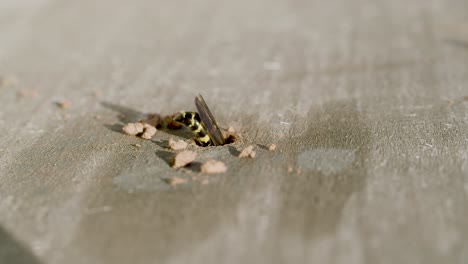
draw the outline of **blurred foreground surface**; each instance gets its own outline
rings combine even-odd
[[[468,87],[468,2],[460,0],[438,1],[371,0],[293,1],[158,1],[88,0],[76,1],[40,0],[1,1],[0,6],[0,128],[0,263],[394,263],[468,263]],[[197,159],[203,161],[212,158],[224,161],[229,168],[226,174],[209,176],[203,184],[194,180],[173,188],[161,179],[172,177],[190,178],[197,173],[170,168],[167,162],[172,154],[164,147],[168,139],[178,137],[162,131],[148,141],[119,133],[124,122],[138,120],[142,113],[157,112],[168,114],[181,110],[194,110],[193,97],[201,92],[222,126],[232,125],[241,131],[244,140],[228,146],[200,150]],[[238,149],[254,143],[258,156],[254,159],[238,159]],[[271,143],[278,145],[273,153],[263,147]]]

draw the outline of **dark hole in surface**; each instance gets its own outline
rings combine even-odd
[[[237,139],[237,137],[233,134],[229,134],[225,139],[223,144],[219,145],[221,146],[228,145],[234,143]],[[195,140],[195,142],[198,146],[203,147],[214,146],[211,144],[205,145],[201,145],[201,143]]]
[[[237,137],[233,134],[231,134],[226,137],[224,145],[229,144],[230,144],[234,143],[237,139]]]

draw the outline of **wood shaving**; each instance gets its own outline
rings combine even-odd
[[[268,148],[271,152],[272,151],[276,150],[276,145],[274,144],[270,144],[269,146],[268,144]]]
[[[177,177],[174,177],[166,179],[165,180],[168,184],[172,186],[176,186],[181,184],[185,184],[187,181],[188,180],[183,178]]]
[[[186,149],[188,145],[189,144],[182,140],[175,141],[171,138],[168,143],[170,149],[175,150],[181,150]]]
[[[236,133],[236,129],[235,131],[234,127],[230,126],[227,128],[227,132],[232,133]]]
[[[257,153],[253,150],[254,148],[254,146],[252,145],[250,145],[243,149],[239,155],[240,158],[255,158],[256,154]]]
[[[125,125],[122,129],[125,134],[135,136],[141,136],[141,138],[146,139],[150,139],[156,134],[157,130],[156,128],[150,125],[143,123],[137,122],[139,123],[129,123]]]
[[[203,179],[201,182],[202,185],[206,185],[210,183],[211,182],[207,179]]]
[[[18,97],[23,98],[36,98],[38,94],[37,93],[36,91],[32,90],[22,90],[18,93]]]
[[[100,91],[95,91],[94,90],[93,95],[95,98],[99,98],[102,97],[103,93]]]
[[[141,138],[146,139],[150,139],[156,134],[157,130],[155,127],[148,124],[143,124],[144,128],[144,131],[142,135],[141,134]]]
[[[139,134],[143,133],[144,129],[144,125],[141,123],[129,123],[123,127],[123,131],[125,134],[134,136]]]
[[[142,146],[139,144],[133,144],[133,146],[137,148],[141,148]]]
[[[186,150],[179,153],[174,157],[173,162],[173,168],[179,168],[184,167],[188,165],[194,161],[196,156],[196,152]]]
[[[0,87],[13,87],[17,85],[19,81],[18,80],[15,76],[0,76]]]
[[[209,160],[202,164],[200,169],[202,173],[213,174],[221,173],[225,173],[227,171],[227,167],[226,166],[223,162],[215,160]]]
[[[67,109],[72,107],[72,102],[69,100],[65,99],[65,100],[60,101],[56,103],[59,108],[63,109]]]
[[[199,174],[196,175],[191,177],[191,178],[193,182],[197,182],[201,184],[202,185],[206,185],[210,183],[210,179],[209,181],[210,176]]]

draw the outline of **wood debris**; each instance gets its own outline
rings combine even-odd
[[[302,170],[302,168],[300,167],[294,167],[290,165],[288,165],[288,170],[287,168],[288,173],[292,173],[294,172],[299,175],[301,174]]]
[[[164,180],[168,183],[168,184],[172,186],[176,186],[181,184],[185,184],[187,181],[188,180],[183,178],[177,177],[171,177],[173,178],[168,178]]]
[[[144,124],[144,131],[142,135],[141,134],[141,138],[146,139],[150,139],[156,134],[157,130],[155,127],[147,124]]]
[[[141,136],[141,138],[146,139],[150,139],[154,136],[157,131],[158,130],[154,127],[150,125],[143,123],[137,122],[139,123],[129,123],[122,128],[123,132],[128,135],[137,136]]]
[[[252,145],[250,145],[243,149],[239,155],[240,158],[255,158],[256,154],[255,150],[254,152],[254,146]]]
[[[102,91],[101,91],[97,90],[99,91],[95,91],[94,90],[93,95],[95,98],[99,98],[102,97],[103,94]]]
[[[197,154],[195,152],[186,150],[175,155],[174,159],[173,160],[173,165],[172,167],[177,169],[178,168],[184,167],[188,165],[194,161]]]
[[[0,76],[0,87],[13,87],[17,85],[19,81],[18,80],[15,76]]]
[[[211,182],[207,179],[203,179],[201,182],[202,185],[206,185],[210,183]]]
[[[72,103],[70,100],[69,100],[66,99],[62,100],[56,103],[58,107],[62,109],[66,109],[71,108],[73,104]]]
[[[36,98],[38,95],[36,91],[34,90],[29,90],[25,89],[27,90],[22,90],[19,92],[18,93],[18,97],[21,98]]]
[[[276,145],[274,144],[269,144],[268,147],[269,150],[272,151],[276,150]]]
[[[189,144],[182,140],[175,141],[171,138],[168,143],[170,149],[175,150],[181,150],[186,149],[188,145]]]
[[[227,171],[227,167],[226,166],[223,162],[215,160],[212,159],[207,161],[201,165],[200,171],[203,173],[211,174],[224,173]]]
[[[202,185],[206,185],[210,183],[210,179],[208,179],[212,177],[205,175],[199,174],[197,175],[191,177],[191,178],[193,182],[196,182],[201,184]]]
[[[143,133],[144,129],[144,125],[141,123],[129,123],[123,127],[123,131],[125,134],[134,136],[139,134]]]

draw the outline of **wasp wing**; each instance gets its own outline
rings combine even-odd
[[[226,142],[221,131],[219,128],[217,123],[207,105],[205,101],[201,95],[198,95],[195,99],[195,104],[199,113],[201,120],[201,121],[209,135],[215,145],[222,145]]]

